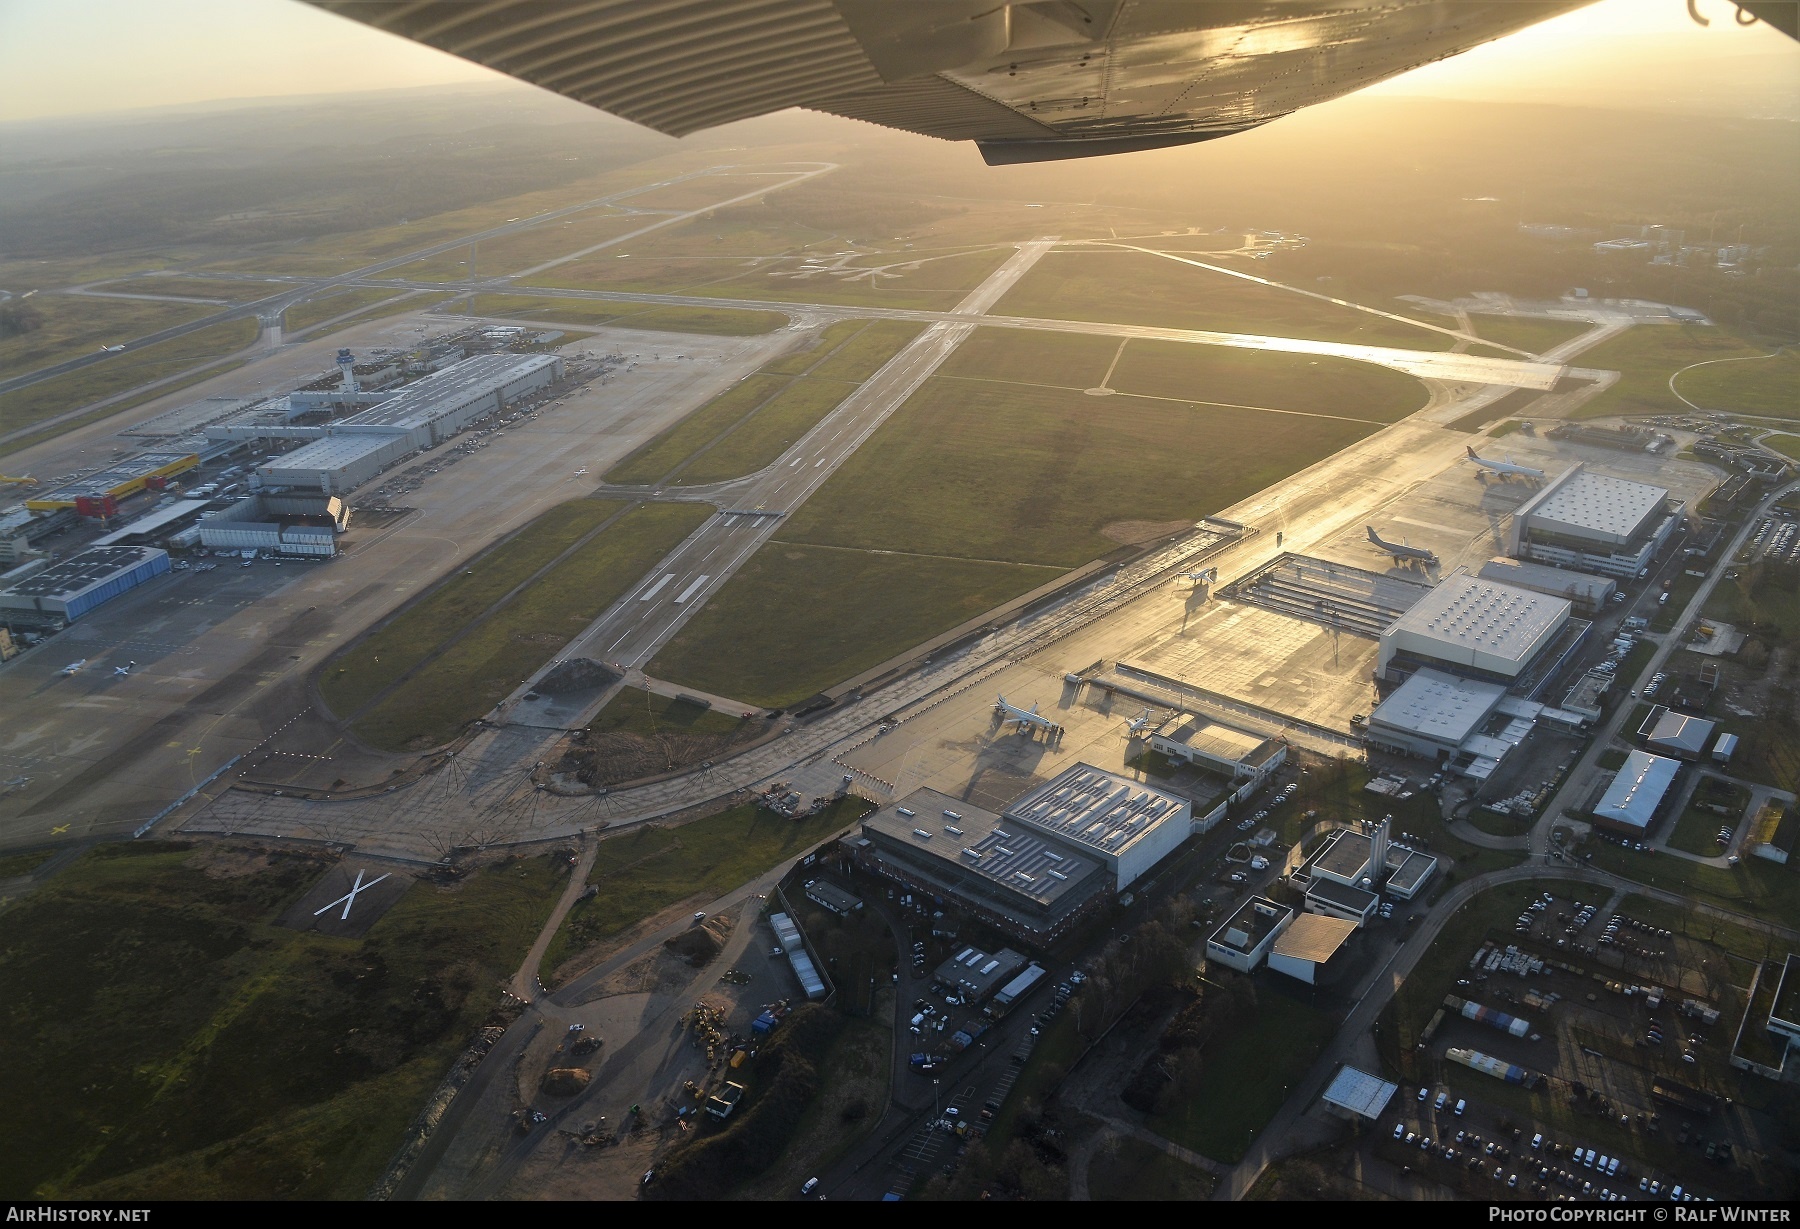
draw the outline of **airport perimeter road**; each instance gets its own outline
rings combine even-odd
[[[1579,809],[1594,786],[1597,762],[1636,706],[1622,702],[1604,726],[1596,733],[1581,758],[1528,834],[1528,849],[1531,860],[1543,862],[1550,857],[1553,830],[1566,811]],[[1735,561],[1755,527],[1775,503],[1800,487],[1800,482],[1785,486],[1768,495],[1748,517],[1691,598],[1637,679],[1628,681],[1634,697],[1682,644],[1682,634],[1700,615],[1726,570],[1736,565]]]
[[[706,523],[560,653],[557,658],[589,657],[630,669],[643,666],[744,561],[777,532],[784,517],[800,507],[963,342],[975,326],[971,323],[934,322],[769,467],[749,478],[723,485],[721,515]],[[977,316],[1006,292],[1054,245],[1054,238],[1027,242],[957,306],[955,317]],[[520,689],[519,697],[532,690],[535,679]]]
[[[486,240],[524,231],[544,223],[692,179],[730,171],[757,173],[746,168],[722,165],[640,186],[422,248],[333,277],[278,279],[248,275],[208,275],[231,277],[235,280],[301,282],[299,286],[195,320],[127,341],[115,352],[93,352],[0,382],[0,393],[25,387],[108,358],[182,336],[216,324],[252,315],[276,315],[298,301],[328,289],[349,285],[413,262]],[[838,163],[790,163],[815,169],[792,172],[784,182],[767,185],[693,210],[663,215],[641,228],[525,271],[536,272],[709,212],[790,187],[837,169]],[[475,289],[507,288],[510,278],[500,278],[471,287]],[[0,442],[45,425],[41,423],[0,437]]]

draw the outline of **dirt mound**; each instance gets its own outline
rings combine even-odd
[[[586,658],[574,658],[563,661],[540,680],[535,689],[541,693],[555,695],[600,688],[609,685],[620,677],[618,673],[601,663]]]
[[[581,1068],[555,1068],[547,1071],[541,1082],[541,1089],[546,1095],[565,1096],[573,1096],[587,1086],[591,1078],[590,1072]]]
[[[1131,546],[1140,545],[1192,527],[1194,522],[1187,520],[1156,522],[1140,520],[1122,520],[1109,523],[1100,530],[1101,535],[1112,541]]]
[[[703,967],[715,959],[722,949],[722,939],[707,926],[697,926],[675,937],[665,941],[664,947],[696,968]]]

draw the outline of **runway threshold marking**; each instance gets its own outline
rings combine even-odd
[[[658,593],[674,579],[675,573],[670,573],[665,575],[639,597],[639,601],[648,601],[655,597]]]
[[[701,588],[710,577],[706,574],[702,574],[687,586],[675,600],[675,604],[684,604],[697,590]]]

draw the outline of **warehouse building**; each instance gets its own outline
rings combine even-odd
[[[93,540],[90,546],[135,545],[158,545],[200,519],[213,501],[204,498],[196,499],[190,498],[173,501],[120,528]]]
[[[1605,608],[1616,590],[1616,582],[1607,578],[1510,558],[1496,557],[1483,564],[1478,574],[1479,579],[1495,581],[1514,587],[1568,600],[1577,614],[1591,617]]]
[[[24,506],[32,512],[52,512],[64,509],[74,509],[84,516],[103,517],[115,515],[117,501],[146,489],[160,490],[168,479],[199,466],[200,458],[195,453],[162,451],[140,454],[113,465],[102,471],[29,495]]]
[[[1101,859],[1078,846],[1019,825],[1009,828],[998,814],[929,789],[919,789],[864,819],[860,837],[850,843],[853,860],[863,869],[885,877],[914,892],[956,905],[998,930],[1035,945],[1046,944],[1107,903],[1111,895],[1111,874]]]
[[[1590,472],[1582,462],[1566,470],[1515,511],[1509,532],[1508,553],[1518,558],[1620,578],[1633,578],[1648,565],[1678,524],[1681,506],[1665,488]]]
[[[1675,712],[1663,705],[1656,705],[1647,716],[1637,732],[1647,748],[1654,753],[1692,762],[1702,758],[1716,726],[1712,721],[1690,715]]]
[[[1503,685],[1460,677],[1430,668],[1419,668],[1370,714],[1365,736],[1370,744],[1383,749],[1440,761],[1455,757],[1470,738],[1484,728],[1508,693]]]
[[[1455,675],[1513,685],[1551,648],[1557,645],[1571,619],[1570,601],[1457,572],[1444,580],[1392,623],[1382,635],[1377,674],[1395,682],[1422,667],[1432,667]]]
[[[564,377],[564,364],[556,354],[500,354],[473,356],[384,395],[379,403],[334,423],[312,426],[264,421],[230,422],[206,429],[233,438],[289,438],[310,440],[303,447],[258,467],[257,474],[264,486],[300,488],[332,494],[347,493],[413,452],[439,445],[471,424]]]
[[[1295,911],[1290,907],[1256,895],[1246,901],[1207,941],[1206,951],[1207,959],[1244,973],[1251,973],[1265,961],[1280,935],[1294,922]]]
[[[1150,734],[1150,748],[1172,760],[1215,771],[1228,776],[1235,786],[1247,782],[1259,784],[1279,769],[1286,759],[1287,744],[1260,734],[1246,732],[1197,714],[1177,712]]]
[[[1269,966],[1272,971],[1279,972],[1310,985],[1316,985],[1322,977],[1328,975],[1331,963],[1345,947],[1349,939],[1359,929],[1355,922],[1317,912],[1307,912],[1296,916],[1291,924],[1278,938],[1268,954]]]
[[[804,883],[804,895],[810,900],[838,916],[847,916],[864,908],[864,901],[828,880],[814,879]]]
[[[1044,785],[1018,798],[1004,813],[1008,824],[1027,826],[1088,851],[1112,872],[1115,891],[1124,891],[1193,834],[1191,801],[1084,763],[1075,764]]]
[[[34,622],[53,625],[72,623],[100,605],[171,569],[170,556],[163,550],[147,547],[108,546],[94,547],[14,582],[0,592],[0,612],[7,616],[24,616]]]
[[[992,954],[968,945],[941,964],[933,975],[934,984],[956,992],[968,1006],[979,1004],[1014,978],[1028,963],[1023,955],[1006,947]]]
[[[315,489],[327,494],[346,494],[416,451],[408,437],[383,435],[336,435],[318,440],[259,466],[257,472],[264,486]]]
[[[1594,820],[1600,825],[1641,839],[1651,826],[1681,766],[1678,761],[1641,751],[1632,751],[1593,809]]]
[[[203,518],[197,527],[198,544],[212,550],[254,550],[289,556],[328,558],[336,553],[336,535],[348,529],[351,509],[336,496],[295,492],[280,493],[262,492]]]

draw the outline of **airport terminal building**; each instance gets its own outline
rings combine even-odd
[[[1509,553],[1517,558],[1617,578],[1633,578],[1649,564],[1679,523],[1681,506],[1665,488],[1590,472],[1582,462],[1563,472],[1514,512],[1509,534]]]

